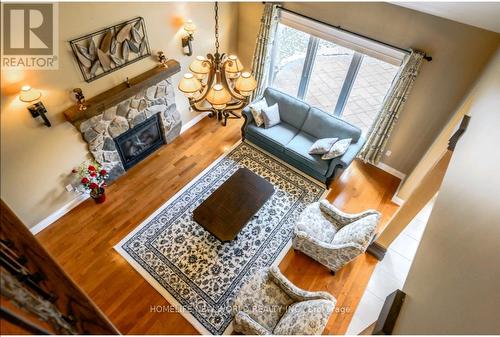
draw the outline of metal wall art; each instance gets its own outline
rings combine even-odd
[[[85,81],[90,82],[134,62],[151,55],[144,20],[141,16],[133,19],[81,37],[70,41],[70,44]]]

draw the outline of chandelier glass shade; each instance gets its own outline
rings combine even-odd
[[[248,103],[249,97],[256,88],[258,84],[249,71],[244,71],[244,66],[236,55],[228,55],[219,53],[218,22],[218,5],[216,1],[215,6],[215,53],[209,54],[205,57],[201,56],[197,56],[191,63],[189,67],[190,73],[185,74],[179,83],[178,88],[188,98],[190,106],[193,110],[200,112],[208,112],[209,117],[216,117],[225,126],[228,118],[242,118],[236,111],[241,109]]]
[[[229,78],[238,78],[238,77],[243,69],[243,65],[236,55],[229,55],[227,60],[230,60],[226,66],[225,70]]]
[[[192,21],[193,20],[187,20],[184,24],[184,29],[188,34],[192,34],[196,31],[197,27],[196,26]]]
[[[225,89],[222,85],[217,83],[212,87],[210,89],[207,94],[206,99],[215,109],[224,109],[231,100],[231,96],[228,90]]]
[[[199,80],[195,78],[193,74],[189,73],[185,73],[179,84],[179,90],[181,90],[186,96],[191,97],[192,97],[202,89],[202,85]]]
[[[196,58],[191,64],[189,68],[194,75],[195,75],[197,79],[202,80],[210,71],[210,66],[205,57],[201,56],[197,56]]]
[[[257,85],[257,82],[249,72],[244,72],[236,79],[235,84],[235,88],[239,91],[242,96],[250,96]]]
[[[41,93],[39,91],[35,90],[29,86],[27,85],[26,85],[21,88],[21,93],[19,97],[20,100],[24,102],[31,102],[36,100],[40,98],[41,97]]]

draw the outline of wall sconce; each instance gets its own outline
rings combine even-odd
[[[185,55],[190,56],[192,55],[192,41],[194,40],[194,36],[193,35],[196,30],[196,25],[191,21],[193,20],[187,20],[184,24],[184,29],[187,33],[187,35],[183,36],[182,39],[182,45],[183,51]]]
[[[47,127],[51,127],[51,124],[46,115],[47,111],[45,107],[41,101],[39,101],[27,107],[28,111],[30,112],[33,118],[41,116],[44,121],[44,123]],[[41,96],[40,92],[31,88],[30,86],[26,85],[21,88],[21,93],[19,99],[24,102],[32,102],[38,100]]]

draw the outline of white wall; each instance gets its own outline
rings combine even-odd
[[[64,119],[62,112],[74,103],[72,88],[80,87],[88,99],[124,81],[126,77],[132,78],[156,66],[156,51],[163,50],[168,58],[176,59],[181,63],[182,71],[173,77],[174,84],[178,81],[196,55],[203,55],[214,50],[214,28],[213,3],[180,2],[172,3],[146,3],[142,2],[114,3],[59,3],[59,69],[51,71],[19,71],[2,69],[1,78],[1,197],[28,227],[33,226],[75,198],[73,194],[64,190],[70,170],[81,163],[88,154],[87,147],[77,129]],[[138,61],[90,83],[84,82],[68,43],[72,39],[138,16],[143,16],[153,57]],[[231,3],[222,3],[219,7],[221,50],[225,52],[236,52],[238,5]],[[19,101],[18,97],[21,86],[26,84],[41,90],[43,95],[42,100],[46,107],[53,126],[49,129],[39,121],[32,118],[26,108],[27,104]],[[182,21],[191,18],[198,27],[193,43],[194,51],[193,57],[184,56],[181,49]],[[184,124],[197,114],[189,111],[187,99],[177,90],[175,98]]]
[[[458,144],[456,148],[403,290],[408,294],[393,334],[500,334],[500,144],[500,48],[480,79],[470,110],[471,120],[468,129]]]
[[[462,98],[467,94],[494,53],[500,41],[500,34],[484,30],[442,18],[383,2],[328,2],[283,2],[284,7],[312,18],[359,33],[402,47],[420,49],[432,55],[433,61],[423,63],[421,72],[394,129],[386,149],[392,152],[391,156],[382,156],[382,162],[405,174],[409,174],[414,168],[462,102]],[[238,41],[238,53],[242,60],[248,64],[251,60],[255,43],[263,5],[259,2],[252,3],[240,3]]]

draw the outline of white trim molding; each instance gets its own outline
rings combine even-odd
[[[401,180],[399,185],[391,200],[391,201],[399,206],[403,205],[405,201],[399,197],[398,198],[398,193],[407,175],[403,173],[386,164],[382,162],[380,162],[375,166],[378,168],[400,179]]]
[[[29,229],[34,236],[46,228],[76,207],[81,203],[90,197],[86,193],[78,196],[69,202],[58,210],[51,214],[47,217],[34,226]],[[181,128],[181,134],[199,122],[209,114],[207,113],[200,113],[192,119]]]
[[[394,203],[400,206],[402,206],[405,202],[406,201],[398,196],[399,192],[405,181],[405,179],[401,179],[401,180],[396,191],[395,192],[391,200]]]
[[[392,197],[391,201],[399,206],[402,206],[404,203],[406,201],[401,198],[397,196],[397,191],[393,197]]]
[[[89,198],[89,194],[81,194],[76,196],[76,198],[72,200],[58,210],[51,214],[47,217],[34,226],[30,228],[31,234],[35,235],[42,231],[42,230],[46,228],[76,207],[84,201]]]
[[[208,115],[208,112],[202,112],[193,118],[188,122],[182,126],[180,133],[181,134],[183,133],[193,126],[199,122]]]
[[[376,165],[375,166],[392,175],[402,180],[402,181],[406,178],[406,174],[403,173],[386,164],[382,162],[380,162]]]
[[[289,12],[285,9],[280,11],[280,23],[317,37],[370,56],[399,67],[406,55],[405,52],[397,49],[355,34],[298,15]]]

